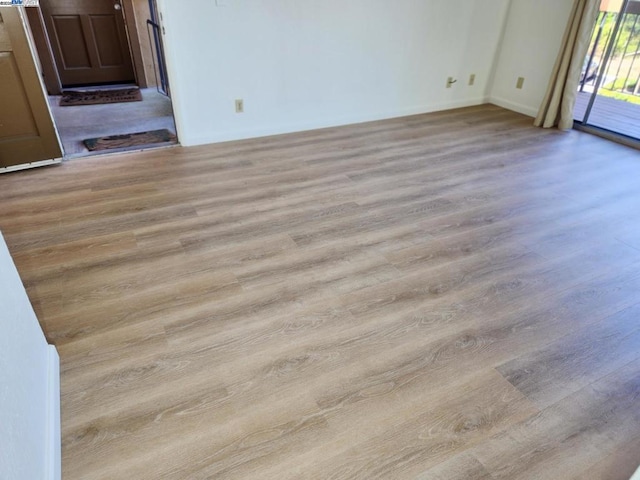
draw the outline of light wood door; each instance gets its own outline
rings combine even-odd
[[[40,80],[26,32],[22,7],[7,7],[0,10],[0,167],[5,167],[61,157],[62,152]]]
[[[42,0],[40,3],[62,85],[69,86],[135,82],[135,77],[120,0]]]

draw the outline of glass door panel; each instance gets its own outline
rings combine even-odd
[[[592,39],[591,45],[582,69],[574,117],[579,123],[607,130],[640,140],[640,0],[602,0],[601,10]]]

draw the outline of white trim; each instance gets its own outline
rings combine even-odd
[[[221,131],[205,136],[192,137],[185,134],[181,139],[181,146],[191,146],[237,140],[262,137],[333,127],[388,119],[421,114],[466,107],[480,105],[488,102],[488,97],[476,97],[470,99],[450,101],[441,103],[401,109],[395,111],[361,114],[342,117],[320,119],[316,121],[301,123],[294,123],[244,130],[235,130]]]
[[[33,168],[62,163],[62,158],[55,159],[45,160],[33,162],[5,167],[0,167],[0,174],[5,173]]]
[[[54,345],[48,345],[48,379],[47,398],[46,455],[46,466],[47,480],[61,480],[61,434],[60,401],[60,365],[59,356]]]
[[[490,103],[501,107],[510,110],[535,118],[537,115],[538,109],[533,107],[513,102],[498,97],[490,96]]]

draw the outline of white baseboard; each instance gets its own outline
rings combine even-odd
[[[61,480],[61,445],[60,400],[60,360],[55,346],[49,344],[48,349],[48,378],[47,411],[47,480]]]
[[[292,124],[283,124],[261,128],[252,128],[244,130],[230,130],[218,132],[205,136],[194,136],[184,135],[180,136],[180,143],[184,146],[190,146],[270,136],[354,124],[388,119],[452,109],[479,105],[488,102],[488,97],[477,97],[467,99],[450,101],[441,103],[404,108],[392,111],[361,114],[329,118]]]
[[[40,167],[49,165],[60,164],[62,161],[61,157],[56,159],[45,160],[28,163],[16,165],[5,167],[0,167],[0,173],[6,173],[28,169]]]
[[[535,118],[538,112],[538,109],[533,107],[521,104],[497,97],[492,97],[488,100],[493,104],[499,106],[506,109],[510,110]]]

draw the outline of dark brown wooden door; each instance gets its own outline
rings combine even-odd
[[[131,83],[135,79],[120,0],[41,0],[40,3],[62,85],[64,86],[95,85],[111,83]]]

